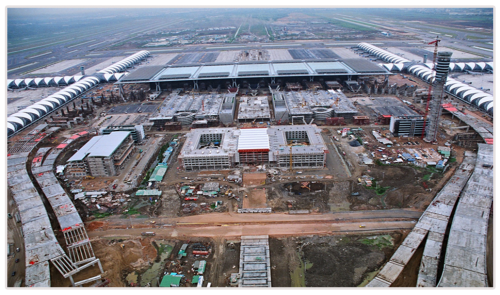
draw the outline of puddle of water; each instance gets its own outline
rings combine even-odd
[[[133,284],[131,283],[137,284],[138,276],[138,275],[135,271],[127,275],[126,279],[128,284]]]
[[[159,248],[161,253],[159,262],[154,262],[151,267],[144,272],[141,276],[140,282],[140,286],[143,287],[148,285],[149,282],[151,286],[158,286],[159,282],[160,275],[159,273],[173,250],[173,246],[162,240],[157,240],[156,242]]]

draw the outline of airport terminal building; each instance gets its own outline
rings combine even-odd
[[[360,76],[376,76],[383,75],[388,76],[393,74],[382,67],[361,57],[352,59],[330,59],[314,60],[260,61],[209,63],[199,65],[191,64],[179,64],[163,66],[154,66],[142,67],[122,78],[116,83],[121,84],[149,83],[152,90],[160,91],[162,90],[190,86],[195,90],[206,90],[209,86],[215,89],[219,86],[223,88],[246,84],[255,87],[266,87],[282,81],[293,81],[300,82],[306,79],[307,81],[332,80],[348,81],[355,80]]]

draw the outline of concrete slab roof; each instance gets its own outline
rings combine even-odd
[[[38,195],[37,195],[26,199],[18,201],[16,201],[19,211],[22,211],[29,210],[32,208],[40,206],[43,206],[43,203]]]
[[[26,278],[25,284],[26,286],[41,287],[50,287],[50,266],[48,261],[43,262],[32,265],[26,266],[25,280]]]
[[[479,273],[467,271],[462,268],[449,265],[444,265],[443,271],[439,285],[441,287],[483,287],[488,286],[487,277]]]
[[[269,128],[270,148],[272,152],[278,155],[286,155],[290,154],[290,146],[288,146],[286,135],[286,132],[298,131],[302,131],[306,132],[309,141],[309,145],[299,146],[292,146],[292,154],[296,155],[299,154],[324,153],[327,148],[325,143],[321,135],[321,130],[315,125],[290,125],[288,126],[282,125],[278,126],[273,126]]]

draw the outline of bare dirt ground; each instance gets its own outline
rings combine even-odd
[[[264,184],[266,179],[267,178],[265,173],[244,173],[243,176],[243,185],[247,187],[249,186],[253,186],[260,185]]]
[[[271,267],[272,287],[354,287],[360,285],[370,273],[379,269],[392,255],[406,233],[399,232],[388,235],[366,236],[316,236],[281,238],[270,238]]]
[[[242,203],[243,201],[243,205],[242,208],[267,208],[266,194],[266,190],[264,189],[252,189],[248,190],[248,197],[244,197]]]
[[[152,287],[156,286],[160,282],[164,272],[177,272],[185,275],[180,287],[191,287],[196,286],[190,283],[194,274],[191,266],[197,260],[207,260],[207,266],[204,276],[205,282],[211,282],[212,287],[228,287],[230,274],[239,272],[240,237],[226,239],[220,236],[212,238],[193,237],[180,239],[159,236],[151,237],[131,237],[116,235],[112,237],[92,239],[92,246],[105,271],[103,276],[110,280],[109,287],[123,287],[140,286],[144,276],[154,277]],[[389,258],[409,231],[395,231],[397,232],[362,235],[315,235],[300,237],[284,237],[276,236],[270,238],[272,287],[310,286],[333,287],[347,287],[358,286],[372,272],[377,270]],[[52,287],[70,287],[70,281],[61,277],[58,271],[54,269],[51,274],[53,278]],[[76,281],[99,274],[97,266],[86,269],[73,277]],[[208,245],[210,254],[206,256],[195,256],[192,251],[194,243]],[[172,245],[168,256],[163,260],[159,259],[161,253],[158,246],[161,242]],[[183,243],[189,243],[186,257],[178,259],[177,254]],[[131,284],[131,277],[136,282]]]

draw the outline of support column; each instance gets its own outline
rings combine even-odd
[[[103,273],[104,273],[102,266],[99,259],[97,259],[98,266],[102,274]]]

